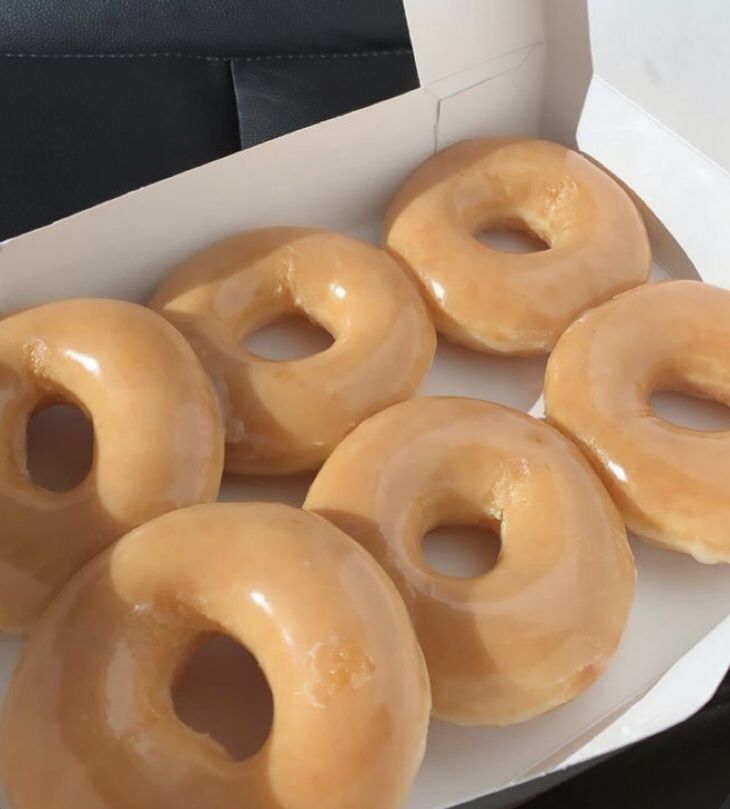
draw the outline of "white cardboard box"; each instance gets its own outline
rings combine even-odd
[[[724,0],[695,0],[689,5],[659,0],[479,0],[405,0],[422,88],[401,96],[281,138],[169,179],[0,245],[0,313],[55,298],[98,295],[145,300],[172,263],[191,251],[242,228],[286,223],[329,227],[376,238],[387,202],[403,178],[436,149],[474,134],[519,134],[575,142],[637,193],[647,208],[659,276],[694,276],[730,288],[730,118],[726,104],[730,81],[730,10]],[[530,723],[505,729],[464,729],[434,721],[425,760],[407,809],[440,809],[479,795],[494,794],[486,806],[501,806],[512,798],[495,794],[508,786],[607,753],[682,721],[709,700],[730,662],[730,567],[705,567],[690,559],[633,542],[640,574],[636,600],[624,642],[607,675],[574,702]],[[446,392],[490,398],[539,414],[543,361],[489,358],[443,343],[424,393]],[[224,497],[301,499],[306,482],[268,483],[226,484]],[[17,639],[0,639],[0,694],[4,689],[21,645]],[[699,408],[692,417],[711,425],[712,413]]]

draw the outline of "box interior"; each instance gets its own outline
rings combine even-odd
[[[240,229],[277,224],[315,225],[346,231],[377,241],[386,203],[407,174],[435,150],[468,136],[511,134],[546,137],[578,145],[634,191],[646,207],[656,258],[654,279],[699,274],[704,280],[730,287],[730,236],[724,221],[730,206],[730,124],[712,116],[720,87],[706,81],[705,44],[726,65],[730,59],[721,49],[730,34],[730,16],[711,0],[695,0],[691,28],[688,9],[670,8],[659,0],[615,0],[610,4],[572,0],[407,0],[406,5],[422,87],[404,95],[278,139],[151,186],[0,245],[0,314],[49,300],[77,296],[109,296],[145,301],[171,264],[192,251]],[[629,627],[614,664],[599,682],[571,704],[528,724],[505,729],[465,729],[434,721],[426,757],[407,809],[440,809],[615,749],[680,721],[708,700],[730,661],[730,568],[705,566],[634,540],[640,581]],[[421,393],[447,393],[493,399],[540,416],[543,361],[486,357],[441,341],[435,365]],[[279,483],[226,481],[223,499],[279,499],[300,504],[308,481],[304,478]],[[717,413],[710,405],[690,405],[667,397],[666,415],[718,430]],[[4,689],[22,643],[15,638],[0,638],[0,694]],[[675,118],[679,104],[692,110],[690,127]],[[675,61],[680,35],[691,66]]]

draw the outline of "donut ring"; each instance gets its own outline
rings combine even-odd
[[[52,597],[82,565],[130,529],[164,512],[217,498],[223,466],[223,427],[215,396],[202,367],[186,342],[165,320],[141,306],[122,301],[89,299],[57,302],[11,315],[0,321],[0,629],[25,630],[33,624]],[[59,493],[38,488],[29,477],[26,460],[26,426],[32,414],[60,400],[76,404],[93,423],[95,440],[93,465],[85,481],[70,491]]]
[[[596,679],[609,662],[621,638],[633,596],[635,570],[622,521],[611,500],[579,451],[555,430],[529,416],[489,402],[454,398],[426,398],[397,405],[368,420],[352,432],[328,459],[310,489],[304,506],[331,521],[363,544],[392,577],[408,607],[428,664],[436,716],[464,725],[506,725],[532,718],[573,698]],[[420,551],[421,538],[431,529],[442,524],[479,524],[495,527],[501,524],[501,551],[495,567],[484,575],[457,579],[428,567]]]
[[[730,292],[698,282],[672,281],[630,291],[586,314],[571,327],[560,340],[547,366],[545,398],[547,418],[580,446],[603,479],[630,529],[659,545],[689,554],[701,562],[730,562],[730,431],[704,432],[677,426],[657,416],[650,405],[650,395],[657,390],[684,392],[730,404]]]
[[[432,156],[406,182],[391,204],[386,223],[386,245],[417,277],[433,311],[438,330],[455,341],[480,351],[524,355],[549,352],[560,335],[579,314],[622,291],[647,281],[652,259],[645,227],[632,201],[616,182],[580,154],[548,141],[484,138],[461,142]],[[542,239],[551,249],[520,255],[496,251],[474,238],[482,230],[499,227],[528,230]]]
[[[385,252],[352,237],[325,231],[282,227],[245,232],[197,254],[176,269],[155,295],[150,305],[171,321],[190,341],[214,380],[227,414],[226,470],[236,473],[274,475],[295,473],[317,468],[337,444],[356,424],[384,407],[411,396],[429,369],[435,349],[435,331],[425,306],[412,284]],[[270,322],[299,311],[328,330],[337,339],[329,349],[296,361],[268,361],[241,347],[242,338]]]
[[[2,767],[11,802],[22,809],[238,809],[245,806],[267,809],[392,809],[401,806],[424,752],[430,705],[427,671],[403,603],[385,574],[357,544],[323,520],[287,505],[246,503],[200,506],[164,516],[136,530],[86,567],[50,607],[33,633],[11,684],[2,727]],[[246,645],[259,661],[271,687],[275,706],[272,730],[262,749],[247,759],[234,762],[210,736],[195,733],[177,719],[169,692],[177,673],[206,634],[223,632]]]

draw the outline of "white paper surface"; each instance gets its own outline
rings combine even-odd
[[[592,55],[595,72],[578,129],[578,144],[625,181],[653,211],[679,243],[706,282],[730,287],[730,230],[727,225],[730,202],[730,121],[727,104],[730,93],[730,11],[724,0],[698,0],[689,4],[666,3],[661,0],[593,0],[589,2]]]
[[[439,146],[476,134],[564,132],[577,123],[581,82],[562,79],[573,64],[575,76],[586,76],[585,43],[576,41],[581,29],[576,0],[550,0],[547,30],[541,0],[411,0],[407,5],[421,79],[431,86],[271,142],[134,193],[0,246],[0,313],[49,299],[79,295],[104,295],[144,299],[171,263],[190,251],[241,228],[282,223],[319,225],[376,237],[387,201],[404,176]],[[705,567],[692,560],[634,542],[639,570],[637,597],[627,634],[612,668],[594,687],[572,703],[527,725],[504,729],[461,729],[434,721],[425,762],[407,809],[439,809],[631,742],[683,719],[706,701],[730,661],[728,614],[730,610],[730,567]],[[581,145],[636,190],[675,235],[706,280],[730,283],[730,231],[726,223],[730,194],[726,173],[659,120],[627,96],[632,81],[621,73],[621,93],[603,77],[593,79],[578,133]],[[490,358],[443,343],[423,392],[479,396],[539,414],[543,361]],[[305,477],[291,481],[227,483],[222,496],[229,499],[278,499],[300,503],[309,480]],[[0,639],[0,690],[20,648],[17,639]],[[666,3],[662,14],[682,26],[687,12]],[[650,14],[656,0],[632,0],[631,7]],[[559,31],[560,59],[551,50],[550,31]],[[596,3],[591,6],[594,41],[597,25],[613,25],[594,14]],[[611,48],[609,36],[601,41],[604,56]],[[623,13],[629,0],[620,0],[618,13]],[[686,272],[669,261],[668,271]],[[710,424],[718,413],[707,411]]]
[[[519,132],[524,136],[539,137],[540,131],[544,59],[544,45],[537,43],[495,58],[476,68],[471,68],[453,77],[436,82],[428,88],[439,100],[436,144],[439,149],[464,138],[483,136],[511,136]],[[499,116],[493,113],[499,109]]]
[[[682,247],[704,281],[730,288],[730,230],[727,225],[730,208],[730,175],[668,129],[659,121],[637,108],[635,104],[597,76],[592,82],[578,131],[578,142],[581,149],[591,154],[629,184],[650,208]]]
[[[730,88],[728,44],[730,40],[730,17],[726,0],[694,0],[688,3],[669,3],[665,0],[590,0],[590,17],[593,66],[596,74],[679,137],[714,162],[730,171],[730,117],[727,110],[728,92]]]
[[[542,0],[404,0],[411,38],[421,85],[425,86],[444,78],[477,66],[493,58],[541,41],[544,35],[544,12]]]
[[[562,763],[567,767],[616,749],[636,738],[643,738],[663,731],[695,713],[697,698],[709,700],[724,677],[730,652],[730,618],[726,618],[661,678],[657,686],[644,697],[630,707],[621,717],[599,733],[589,742]]]

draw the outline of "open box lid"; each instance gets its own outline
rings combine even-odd
[[[730,173],[730,116],[727,104],[730,97],[730,14],[723,0],[694,0],[689,4],[663,2],[659,0],[613,0],[609,3],[589,0],[592,59],[595,72],[578,129],[578,144],[628,183],[671,232],[705,281],[730,288]]]

